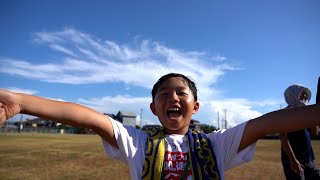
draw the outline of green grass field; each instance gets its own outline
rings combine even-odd
[[[12,135],[0,135],[0,180],[15,179],[31,180],[56,179],[115,179],[119,180],[126,179],[130,179],[129,171],[127,166],[117,161],[109,159],[104,153],[100,137],[96,135],[50,135],[38,134]],[[253,161],[235,168],[226,172],[226,180],[240,179],[254,179],[265,180],[284,179],[280,158],[280,142],[277,140],[259,140],[257,146],[257,150]],[[320,141],[312,141],[318,167],[320,167]]]

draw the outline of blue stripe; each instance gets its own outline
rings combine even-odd
[[[195,179],[199,179],[199,175],[197,169],[198,165],[197,164],[197,160],[195,155],[194,144],[194,138],[193,138],[191,129],[188,130],[188,135],[189,147],[191,156],[192,166],[193,171],[192,172]]]

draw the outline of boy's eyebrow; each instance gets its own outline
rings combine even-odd
[[[177,87],[174,89],[181,90],[185,90],[190,88],[187,87]],[[160,87],[158,90],[158,91],[170,89],[169,87]]]
[[[159,91],[168,89],[168,87],[159,87],[158,90]]]

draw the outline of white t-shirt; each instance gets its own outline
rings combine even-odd
[[[144,131],[127,126],[125,126],[119,122],[110,118],[111,120],[115,136],[119,149],[113,147],[107,142],[103,140],[103,144],[106,154],[111,158],[117,159],[123,162],[129,166],[130,170],[131,179],[137,180],[141,178],[145,155],[146,143],[148,136]],[[218,166],[220,177],[223,180],[224,178],[224,171],[239,165],[243,163],[251,161],[254,155],[255,149],[255,143],[240,152],[238,150],[244,129],[247,122],[243,123],[230,129],[225,129],[212,132],[207,135],[211,142],[216,158]],[[187,135],[180,135],[174,134],[165,136],[165,151],[164,170],[169,172],[171,177],[175,177],[177,171],[182,171],[186,163],[188,146],[187,141]],[[187,177],[191,172],[190,168],[188,173],[187,171]]]

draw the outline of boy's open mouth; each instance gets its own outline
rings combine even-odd
[[[167,116],[170,118],[176,118],[180,116],[181,114],[181,109],[177,107],[172,107],[168,109],[167,112]]]

